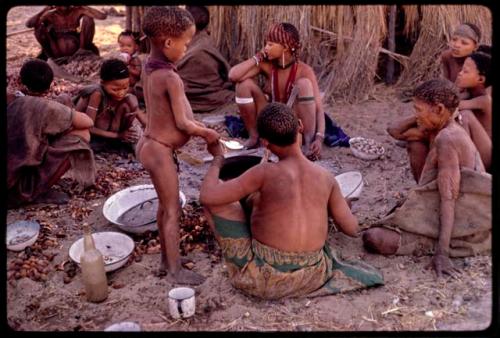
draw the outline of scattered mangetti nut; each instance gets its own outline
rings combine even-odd
[[[372,155],[380,155],[384,153],[384,149],[383,146],[372,139],[359,138],[354,140],[350,143],[351,146],[364,153]]]
[[[112,287],[112,288],[116,289],[120,289],[124,287],[125,285],[124,283],[116,281],[114,281],[114,283],[113,281],[111,285]]]
[[[182,265],[187,269],[192,270],[195,264],[193,263],[195,262],[188,262],[183,264]]]

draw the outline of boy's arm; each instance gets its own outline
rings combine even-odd
[[[351,237],[357,237],[359,232],[359,228],[357,218],[352,214],[349,206],[347,202],[343,196],[342,196],[340,188],[336,179],[332,175],[332,188],[329,199],[328,204],[328,210],[333,219],[335,224],[339,227],[342,232]]]
[[[47,12],[55,7],[56,6],[46,6],[44,9],[29,19],[28,20],[26,23],[26,27],[28,28],[32,28],[36,26],[39,22],[42,15],[43,15]]]
[[[177,74],[170,74],[164,77],[167,94],[169,97],[176,125],[179,130],[183,131],[189,135],[202,137],[206,139],[207,143],[212,143],[219,139],[219,135],[215,130],[200,126],[194,120],[187,117],[186,108],[187,101],[183,87],[182,79]]]
[[[242,198],[254,192],[259,190],[262,184],[266,164],[259,165],[251,168],[240,176],[234,179],[224,182],[220,181],[219,178],[220,169],[224,162],[224,158],[221,152],[215,155],[211,165],[208,170],[200,189],[200,203],[206,206],[212,206],[223,205],[238,201]],[[212,147],[218,146],[220,149],[220,145],[214,144]]]
[[[455,204],[459,194],[461,176],[460,175],[459,159],[458,154],[454,147],[450,146],[451,142],[448,135],[442,135],[436,141],[438,172],[437,180],[440,197],[440,226],[437,247],[431,263],[438,276],[441,276],[443,272],[453,274],[453,266],[448,258],[451,235],[453,229],[454,223]]]
[[[487,107],[487,105],[491,105],[491,98],[487,95],[483,95],[470,99],[466,100],[462,100],[460,101],[458,109],[461,110],[478,110],[485,111]]]
[[[75,111],[73,111],[72,121],[72,125],[73,129],[77,130],[82,129],[88,129],[93,127],[94,123],[92,119],[86,114],[81,112]]]

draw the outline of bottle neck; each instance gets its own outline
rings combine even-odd
[[[88,251],[94,249],[95,249],[95,245],[94,240],[92,236],[92,234],[89,229],[85,231],[84,236],[84,251]]]

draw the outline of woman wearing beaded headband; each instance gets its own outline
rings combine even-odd
[[[303,151],[309,158],[314,159],[319,158],[325,130],[324,114],[318,84],[314,72],[310,66],[299,60],[299,52],[301,47],[299,33],[293,25],[288,23],[278,23],[271,26],[266,37],[266,44],[263,49],[250,58],[232,67],[229,73],[230,80],[236,83],[236,102],[239,108],[241,116],[249,133],[249,139],[245,144],[247,148],[257,147],[259,143],[259,138],[256,127],[256,121],[258,113],[269,101],[286,103],[292,106],[295,114],[301,119],[304,126],[303,137]],[[259,73],[266,77],[264,88],[259,87],[254,79]]]

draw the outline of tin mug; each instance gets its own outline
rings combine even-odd
[[[195,292],[192,288],[184,287],[178,287],[170,290],[168,294],[168,305],[170,314],[174,319],[181,318],[187,318],[193,316],[195,312]]]

